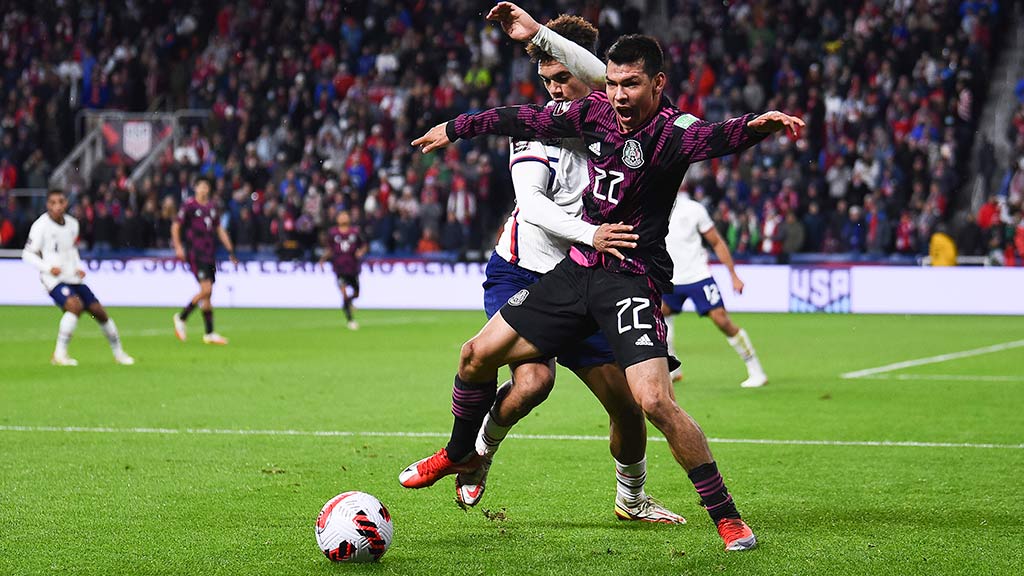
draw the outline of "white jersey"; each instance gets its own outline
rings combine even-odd
[[[28,239],[22,254],[22,259],[39,270],[41,282],[49,293],[60,283],[71,284],[80,284],[82,281],[77,272],[83,269],[77,246],[79,231],[79,222],[73,217],[65,215],[63,225],[57,223],[45,212],[33,224],[30,230]],[[50,270],[55,267],[60,267],[60,275],[53,275]]]
[[[677,198],[669,222],[669,230],[665,240],[667,250],[673,262],[673,271],[672,284],[677,285],[691,284],[711,277],[707,253],[702,244],[703,235],[715,226],[704,206],[690,198],[688,194],[682,193]]]
[[[576,138],[544,143],[536,141],[512,141],[510,165],[516,198],[516,207],[508,219],[495,249],[499,256],[511,263],[540,274],[547,273],[565,257],[570,246],[574,243],[591,245],[598,226],[582,221],[582,194],[590,186],[586,152],[582,147],[582,141]]]

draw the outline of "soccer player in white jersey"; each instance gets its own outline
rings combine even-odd
[[[635,247],[631,226],[620,224],[593,225],[581,221],[583,192],[589,185],[586,151],[578,138],[558,141],[512,141],[510,164],[517,204],[507,222],[486,269],[485,309],[489,318],[565,258],[573,241],[589,245],[609,254],[621,256],[618,249]],[[684,519],[645,494],[646,466],[646,432],[644,418],[604,335],[599,332],[584,341],[558,353],[558,362],[576,373],[594,393],[609,414],[611,451],[615,462],[617,486],[614,510],[619,519],[675,524],[686,523]],[[511,427],[547,398],[554,384],[555,370],[554,358],[520,363],[511,367],[512,380],[503,385],[478,434],[476,448],[484,462],[477,471],[456,475],[457,501],[469,507],[480,502],[493,456]],[[593,49],[597,38],[597,28],[578,16],[561,15],[546,25],[557,34],[544,35],[526,48],[532,60],[538,62],[538,72],[552,99],[551,105],[584,97],[592,91],[588,83],[603,82],[605,65],[589,51],[580,50],[585,56],[568,59],[569,68],[545,50],[563,53],[568,42]]]
[[[667,340],[669,351],[674,350],[674,323],[669,316],[679,313],[687,299],[693,300],[699,316],[708,316],[727,338],[730,344],[747,366],[748,377],[740,385],[745,388],[762,387],[768,380],[746,331],[733,323],[725,308],[720,290],[710,271],[707,253],[702,244],[702,239],[713,249],[719,260],[729,271],[734,292],[741,294],[745,286],[737,273],[728,247],[717,231],[705,207],[692,199],[684,190],[679,191],[669,222],[669,230],[666,240],[666,247],[674,265],[673,279],[674,291],[663,295],[662,309],[667,321]],[[682,372],[677,368],[672,374],[674,382],[682,378]]]
[[[116,363],[124,365],[133,365],[135,360],[123,350],[116,326],[103,307],[83,280],[86,274],[77,248],[79,225],[77,219],[66,214],[67,200],[62,190],[49,190],[46,203],[47,211],[32,224],[27,242],[21,259],[39,269],[41,282],[53,300],[64,312],[60,321],[57,340],[51,363],[58,366],[77,366],[77,361],[68,355],[68,344],[72,337],[80,315],[87,310],[99,324],[110,344]]]

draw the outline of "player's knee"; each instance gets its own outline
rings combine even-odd
[[[619,402],[613,409],[609,410],[609,418],[614,426],[625,431],[643,427],[644,413],[639,404],[632,402]]]
[[[545,364],[531,364],[529,368],[523,367],[518,368],[515,373],[515,387],[523,399],[523,403],[531,409],[543,403],[548,397],[553,389],[554,383],[554,376]]]
[[[474,338],[463,344],[460,355],[460,368],[459,373],[470,378],[474,375],[483,371],[487,364],[487,354],[484,346]]]
[[[670,421],[679,409],[675,401],[666,394],[654,393],[641,398],[640,403],[642,409],[651,423],[660,429],[664,424]]]
[[[65,310],[77,316],[80,316],[84,310],[84,306],[80,299],[76,298],[69,298],[65,304]]]

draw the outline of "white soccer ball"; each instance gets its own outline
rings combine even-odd
[[[379,560],[388,549],[392,541],[394,529],[389,511],[378,499],[367,493],[356,491],[349,491],[334,497],[322,507],[315,526],[317,543],[326,557],[335,562],[373,562]]]

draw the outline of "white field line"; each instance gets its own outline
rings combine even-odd
[[[926,374],[922,375],[914,374],[887,374],[882,374],[860,377],[861,379],[874,380],[928,381],[962,381],[985,382],[1013,382],[1024,381],[1024,376],[975,375],[960,375]]]
[[[144,427],[124,428],[104,427],[0,425],[0,432],[108,433],[119,434],[206,435],[265,436],[332,437],[436,438],[440,439],[449,438],[449,433],[433,432],[381,432],[277,430],[189,428],[150,428]],[[1024,449],[1024,444],[967,443],[901,441],[856,441],[763,439],[709,438],[709,442],[730,444],[821,446],[889,447],[993,449]],[[510,438],[545,441],[608,441],[607,436],[587,435],[553,435],[509,434]],[[650,436],[651,441],[665,442],[664,437]]]
[[[432,324],[440,322],[439,318],[434,316],[422,317],[401,317],[360,320],[360,324],[365,327],[410,325],[417,324]],[[120,337],[129,339],[143,337],[169,336],[172,340],[174,336],[173,327],[169,325],[165,328],[125,329],[119,328]],[[37,330],[23,332],[15,336],[1,338],[3,342],[24,342],[53,341],[56,337],[56,329],[52,330]],[[344,328],[344,317],[339,313],[337,320],[312,322],[291,326],[289,328],[302,330],[311,329],[320,329],[336,327]],[[74,340],[107,338],[99,329],[94,329],[87,324],[84,330],[80,329],[75,331]],[[245,333],[276,331],[280,329],[279,325],[273,324],[264,327],[246,328]]]
[[[931,364],[992,353],[1015,348],[1024,347],[1024,340],[1010,342],[979,348],[929,357],[904,361],[877,367],[840,374],[840,378],[847,379],[860,378],[907,368]]]

